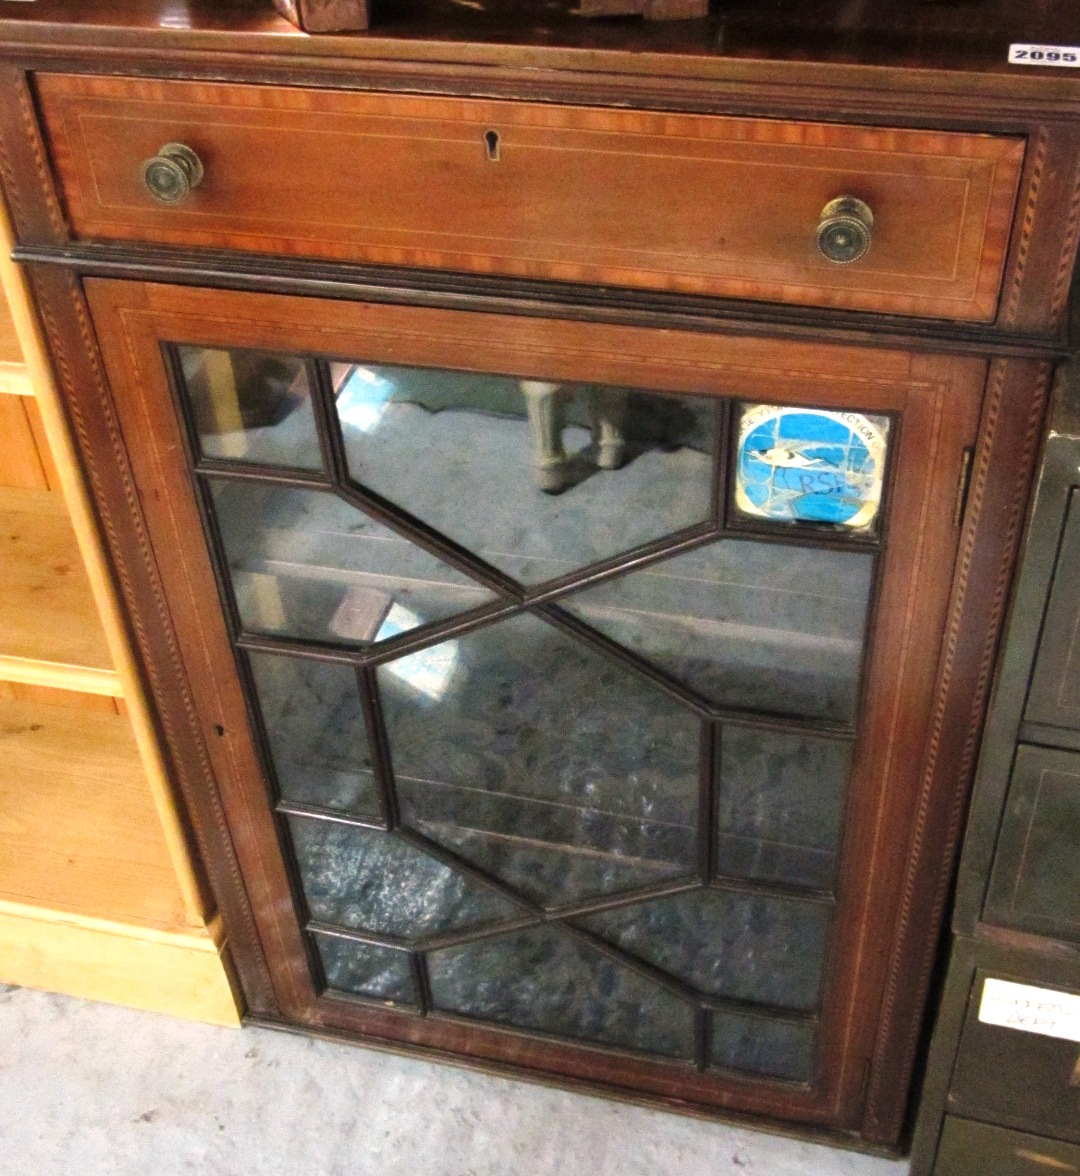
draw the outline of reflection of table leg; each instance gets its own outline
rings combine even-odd
[[[218,456],[242,459],[248,455],[248,441],[245,435],[236,373],[232,353],[223,350],[200,349],[197,353],[200,366],[196,374],[185,372],[185,378],[201,383],[205,390],[202,396],[195,397],[196,423],[200,434],[217,436],[216,452]]]
[[[562,434],[565,421],[563,403],[559,394],[560,384],[540,381],[522,380],[518,382],[525,398],[532,439],[534,476],[537,486],[548,493],[563,489],[566,469],[566,455],[562,442]]]
[[[520,380],[519,384],[526,401],[533,451],[534,478],[538,487],[546,492],[556,492],[564,488],[567,470],[567,456],[561,440],[565,423],[565,402],[561,384],[542,381]],[[625,461],[626,443],[627,394],[620,389],[596,388],[585,393],[598,467],[607,470],[618,469]]]
[[[238,608],[246,628],[270,633],[287,631],[287,622],[285,608],[278,577],[272,574],[236,569],[231,577]]]
[[[626,392],[615,389],[594,389],[590,398],[590,407],[597,450],[597,463],[600,468],[610,470],[619,468],[625,459],[626,448],[625,439],[627,408]]]

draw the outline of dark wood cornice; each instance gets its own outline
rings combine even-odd
[[[15,260],[73,270],[85,276],[154,280],[166,271],[175,284],[459,309],[598,322],[610,321],[666,329],[692,330],[842,343],[944,354],[1056,360],[1070,354],[1064,331],[1053,338],[1001,330],[992,326],[757,303],[679,294],[428,270],[333,263],[293,258],[265,258],[233,253],[124,244],[80,244],[64,247],[19,247],[14,252]]]
[[[732,109],[771,108],[846,118],[880,111],[895,121],[950,115],[955,118],[1073,117],[1080,108],[1080,70],[1008,66],[1005,56],[1011,40],[1080,44],[1080,10],[1069,0],[1048,0],[1034,7],[1007,0],[976,0],[962,5],[908,4],[841,5],[835,0],[787,0],[782,17],[757,16],[748,0],[728,0],[723,15],[690,22],[588,21],[522,0],[497,0],[479,12],[433,0],[377,4],[372,32],[342,36],[300,34],[266,5],[226,6],[203,0],[178,8],[164,0],[136,4],[98,0],[37,0],[33,6],[6,5],[0,23],[0,54],[39,64],[120,72],[285,79],[303,72],[307,82],[455,90],[467,74],[470,93],[538,95],[558,79],[561,100],[621,101],[631,93],[641,102],[641,86],[663,104],[678,106],[707,100]]]

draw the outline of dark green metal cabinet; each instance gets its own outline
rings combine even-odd
[[[1080,728],[1080,593],[1077,588],[1080,571],[1080,490],[1074,487],[1070,490],[1061,544],[1048,604],[1044,633],[1035,663],[1033,680],[1025,711],[1025,721],[1076,733]],[[1054,437],[1054,449],[1062,448],[1064,438]]]
[[[1080,753],[1020,743],[1013,762],[1004,815],[984,907],[984,917],[996,924],[1015,927],[1058,938],[1080,940]]]
[[[986,727],[959,874],[949,969],[929,1058],[913,1146],[912,1176],[1034,1176],[1038,1173],[1080,1173],[1080,1046],[1058,1022],[1034,1030],[1022,1014],[1012,1018],[1016,1025],[988,1023],[980,1014],[987,980],[1002,980],[1057,994],[1080,1007],[1080,362],[1061,369],[995,694]]]
[[[1047,1176],[1048,1171],[1063,1176],[1080,1170],[1080,1148],[1054,1140],[958,1118],[950,1118],[945,1121],[935,1170],[936,1176],[960,1176],[976,1170],[996,1176]]]

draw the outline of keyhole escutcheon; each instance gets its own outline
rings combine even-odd
[[[499,162],[500,154],[500,135],[498,131],[493,129],[489,129],[484,134],[484,139],[488,161]]]

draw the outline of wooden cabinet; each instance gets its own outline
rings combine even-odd
[[[1000,675],[985,737],[962,860],[950,970],[930,1057],[926,1091],[917,1128],[913,1172],[960,1176],[981,1171],[982,1146],[962,1147],[967,1138],[1003,1142],[1021,1171],[1076,1167],[1080,1134],[1079,1046],[1068,1027],[1071,1008],[1080,1005],[1080,924],[1077,917],[1077,836],[1080,829],[1080,724],[1070,703],[1078,688],[1074,650],[1078,613],[1074,510],[1080,466],[1080,385],[1074,363],[1061,371],[1032,512]],[[1009,984],[1008,1016],[994,1016],[995,984]]]
[[[900,1138],[935,950],[1053,368],[1058,361],[1080,221],[1080,136],[1071,74],[1009,76],[975,52],[958,77],[947,55],[909,62],[954,16],[942,7],[866,26],[879,61],[807,60],[745,11],[726,25],[615,29],[525,7],[451,30],[431,11],[367,38],[302,39],[255,10],[172,29],[167,12],[102,9],[81,30],[45,1],[0,23],[0,173],[134,633],[166,748],[222,912],[250,1016],[684,1108],[749,1115],[883,1145]],[[1000,4],[987,26],[1006,37],[1015,6]]]
[[[127,648],[100,564],[100,551],[56,413],[39,357],[36,382],[25,362],[8,301],[18,317],[23,342],[33,358],[36,338],[21,276],[5,256],[1,270],[6,298],[0,301],[0,359],[4,381],[0,407],[5,424],[0,454],[0,601],[0,741],[5,765],[0,790],[0,980],[228,1024],[238,1019],[208,896],[191,861],[191,850],[160,772],[156,735],[146,727],[145,705],[128,666],[114,667]],[[81,544],[72,526],[72,512],[82,530]],[[110,643],[102,621],[116,628]],[[137,743],[136,731],[143,735],[144,757]]]

